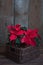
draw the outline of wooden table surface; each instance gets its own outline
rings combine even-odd
[[[18,64],[14,62],[9,59],[8,59],[4,56],[0,55],[0,65],[43,65],[43,54],[40,54],[40,56],[34,60],[31,61],[23,64]]]

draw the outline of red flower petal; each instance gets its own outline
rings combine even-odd
[[[14,34],[14,31],[12,30],[9,32],[12,34]]]
[[[24,31],[24,34],[27,35],[27,31]]]
[[[17,35],[17,31],[15,31],[11,30],[10,33],[10,34],[14,34]]]
[[[33,38],[38,37],[37,34],[32,32],[30,35],[30,38]]]
[[[14,28],[18,31],[21,29],[19,28]]]
[[[34,39],[32,39],[28,36],[24,37],[22,40],[21,38],[21,42],[25,42],[26,44],[27,45],[36,46],[36,41],[35,43]]]
[[[20,27],[21,25],[20,24],[16,24],[16,27]]]
[[[9,30],[11,30],[12,26],[10,25],[8,25],[7,28]]]
[[[10,41],[16,40],[15,39],[18,37],[16,35],[12,35],[9,37]]]
[[[21,38],[21,43],[24,43],[25,41],[25,37]]]
[[[32,30],[30,29],[27,30],[27,35],[30,35],[32,32]]]
[[[19,31],[18,31],[17,35],[21,35],[25,33],[23,32],[25,31],[21,30]]]
[[[36,42],[33,40],[31,40],[30,38],[26,40],[26,43],[27,45],[36,46]]]
[[[22,26],[18,24],[14,27],[15,29],[15,30],[19,31],[20,30],[20,26]]]

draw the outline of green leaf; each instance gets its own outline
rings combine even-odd
[[[35,40],[37,44],[38,47],[40,45],[40,41],[39,38],[35,38]]]
[[[17,45],[20,45],[20,39],[18,37],[15,42]]]
[[[22,30],[27,30],[27,28],[25,27],[21,27]]]

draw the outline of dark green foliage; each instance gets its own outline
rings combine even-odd
[[[15,46],[20,47],[20,42],[21,44],[19,36],[15,41]]]
[[[21,27],[22,30],[27,30],[27,28],[25,27]]]
[[[40,44],[40,39],[39,38],[35,38],[36,44],[38,47]]]

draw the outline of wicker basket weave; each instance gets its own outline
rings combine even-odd
[[[18,63],[22,63],[32,60],[30,59],[34,59],[40,55],[39,47],[35,47],[29,46],[31,47],[21,48],[16,47],[12,48],[8,47],[10,48],[6,47],[6,57],[7,57],[13,60]]]

